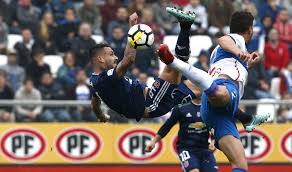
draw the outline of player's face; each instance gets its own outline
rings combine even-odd
[[[114,53],[114,51],[109,47],[105,47],[104,50],[105,51],[104,54],[104,58],[105,64],[107,69],[110,69],[116,67],[118,62],[118,58]]]

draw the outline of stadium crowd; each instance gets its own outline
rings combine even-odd
[[[244,99],[292,99],[292,26],[290,18],[292,14],[292,0],[286,0],[143,0],[27,0],[0,0],[0,53],[8,56],[7,64],[0,66],[0,99],[35,100],[89,100],[91,96],[88,81],[91,71],[90,61],[88,55],[88,50],[96,43],[91,35],[100,35],[111,45],[119,59],[123,58],[123,52],[127,42],[128,16],[134,12],[138,13],[140,22],[148,25],[153,29],[155,37],[155,43],[152,47],[145,50],[138,51],[135,65],[128,74],[129,77],[135,77],[146,84],[149,79],[159,76],[159,62],[155,52],[158,45],[163,42],[165,36],[178,34],[179,28],[178,24],[173,17],[167,14],[165,7],[170,6],[176,6],[188,11],[193,11],[198,15],[191,31],[193,35],[207,35],[212,38],[214,44],[210,49],[202,50],[197,58],[195,66],[207,72],[209,56],[216,44],[216,38],[229,32],[228,25],[232,13],[237,10],[248,10],[255,16],[254,27],[254,35],[252,40],[247,46],[249,52],[258,51],[263,58],[262,62],[249,71],[249,76],[245,91]],[[66,109],[27,105],[28,106],[0,107],[0,121],[5,122],[14,121],[18,122],[37,121],[49,122],[56,121],[68,122],[87,121],[97,121],[95,116],[88,107],[78,107]],[[63,64],[58,70],[56,74],[52,73],[50,65],[46,64],[43,58],[47,55],[63,55]],[[276,122],[283,122],[292,121],[292,105],[279,107],[276,118]],[[21,34],[22,40],[13,45],[13,50],[8,49],[8,34]],[[129,122],[117,114],[112,116],[112,122]],[[255,113],[255,108],[246,108],[251,113]],[[115,114],[115,112],[109,111],[108,113]]]

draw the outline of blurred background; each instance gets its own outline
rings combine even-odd
[[[292,10],[292,0],[0,0],[0,101],[1,141],[1,148],[4,153],[0,158],[0,164],[14,164],[31,162],[28,164],[69,164],[73,163],[106,164],[116,164],[115,171],[125,168],[130,164],[147,164],[148,171],[157,169],[181,171],[175,155],[167,144],[174,139],[168,138],[161,151],[151,156],[142,151],[143,144],[136,145],[137,151],[131,150],[131,142],[127,140],[120,144],[119,149],[124,146],[126,150],[120,152],[115,149],[116,138],[120,138],[129,128],[140,127],[151,129],[153,134],[168,116],[147,120],[143,120],[139,123],[129,120],[104,106],[103,110],[111,116],[110,124],[88,123],[98,121],[91,110],[89,101],[91,98],[88,80],[92,72],[88,55],[89,48],[100,42],[108,42],[120,60],[123,58],[123,52],[127,42],[128,22],[128,16],[134,12],[139,14],[139,23],[145,23],[153,29],[155,37],[155,42],[153,46],[145,50],[138,51],[135,65],[126,74],[131,78],[136,78],[150,86],[158,76],[163,67],[156,55],[156,48],[162,43],[166,43],[174,50],[177,37],[179,26],[175,19],[166,12],[165,7],[172,6],[197,13],[197,18],[191,30],[191,56],[189,63],[207,72],[209,63],[209,57],[216,44],[216,38],[229,33],[228,25],[231,16],[234,11],[242,10],[251,12],[255,17],[253,38],[247,46],[249,52],[258,51],[263,59],[257,66],[249,71],[249,76],[241,106],[247,112],[253,114],[268,112],[272,114],[268,124],[253,135],[242,133],[242,139],[251,158],[251,163],[269,164],[264,171],[270,171],[275,165],[277,170],[283,166],[283,171],[291,172],[292,146],[292,28],[291,20]],[[71,141],[60,141],[61,148],[54,152],[55,145],[54,140],[58,132],[76,126],[89,127],[90,131],[95,131],[88,136],[98,135],[98,140],[93,137],[87,142],[96,146],[91,149],[99,151],[88,150],[93,159],[77,159],[84,155],[76,150],[72,153],[65,144]],[[44,149],[32,148],[32,152],[28,152],[30,144],[21,139],[17,142],[12,142],[18,132],[20,136],[33,135],[35,144],[42,148],[42,141],[34,132],[39,132],[45,143]],[[74,157],[61,158],[57,154],[63,149]],[[227,160],[218,155],[222,171]],[[33,132],[18,131],[19,127],[24,128],[30,127]],[[7,131],[14,128],[18,129],[13,135]],[[77,137],[75,146],[82,146]],[[77,135],[84,131],[71,131]],[[16,167],[20,171],[25,171],[24,167]],[[115,167],[102,166],[107,170]],[[15,143],[14,147],[8,149],[11,143]],[[134,131],[139,137],[142,132]],[[173,156],[169,162],[167,156]],[[111,146],[106,148],[108,141]],[[106,130],[109,135],[103,135]],[[174,136],[177,131],[172,131]],[[254,141],[255,136],[259,139]]]

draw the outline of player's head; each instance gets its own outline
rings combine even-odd
[[[90,49],[89,54],[94,68],[98,68],[101,70],[105,70],[110,69],[116,67],[118,61],[118,57],[114,54],[114,52],[110,46],[108,44],[104,43],[100,43]]]
[[[254,19],[253,15],[249,12],[243,11],[238,11],[240,12],[236,12],[232,15],[230,23],[230,33],[235,33],[239,34],[244,35],[245,41],[245,42],[249,42],[251,40],[253,33],[253,23]]]

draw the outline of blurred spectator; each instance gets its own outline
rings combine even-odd
[[[208,72],[209,66],[208,67],[209,61],[209,55],[208,51],[202,50],[199,55],[198,57],[198,61],[194,64],[195,67],[207,72]]]
[[[128,11],[130,15],[135,12],[140,16],[142,15],[143,8],[144,10],[146,7],[146,0],[134,0],[130,1],[130,2],[128,6]]]
[[[16,105],[15,111],[16,119],[17,122],[28,122],[39,121],[40,117],[42,110],[42,106],[38,105],[32,105],[29,104],[25,105]],[[15,99],[21,101],[29,101],[27,100],[36,101],[41,101],[41,95],[40,91],[35,88],[32,80],[30,79],[25,79],[24,82],[23,86],[18,89],[15,95]]]
[[[65,18],[59,22],[59,24],[57,30],[57,40],[56,40],[59,51],[63,51],[61,52],[68,50],[70,47],[70,43],[74,38],[77,34],[79,25],[80,24],[78,19],[77,19],[75,15],[74,10],[69,8],[70,9],[66,9],[65,14]]]
[[[164,35],[163,34],[161,31],[161,30],[154,21],[153,14],[153,12],[151,8],[146,8],[142,10],[141,23],[146,24],[153,30],[154,36],[154,43],[158,45],[162,43]]]
[[[138,79],[141,83],[145,84],[146,87],[147,85],[148,77],[147,73],[140,73]]]
[[[52,11],[57,22],[58,22],[64,19],[65,18],[65,14],[67,9],[73,9],[74,7],[72,0],[51,0]]]
[[[5,72],[1,70],[0,73],[0,100],[12,100],[14,97],[14,93],[12,89],[7,85],[6,80],[6,74]],[[12,113],[12,107],[10,106],[1,106],[0,109],[0,122],[13,122],[14,120],[14,115]]]
[[[268,34],[273,27],[273,23],[272,18],[270,15],[266,15],[266,17],[265,15],[261,21],[262,25],[263,25],[263,29],[265,36],[265,41],[268,41]]]
[[[207,32],[208,22],[208,15],[206,9],[203,5],[200,4],[200,0],[189,0],[189,4],[186,6],[185,6],[183,10],[186,11],[196,12],[194,13],[197,15],[195,19],[195,25],[192,25],[191,29],[191,33],[192,32],[196,34],[205,34]]]
[[[34,51],[35,45],[34,46],[35,42],[34,39],[32,37],[31,31],[28,29],[23,29],[21,33],[22,33],[22,41],[18,42],[14,45],[14,49],[16,50],[18,58],[19,58],[18,61],[19,65],[23,67],[26,67],[32,60],[31,56],[33,51]]]
[[[37,27],[41,12],[39,9],[31,4],[31,0],[19,0],[16,9],[16,13],[14,17],[13,18],[14,21],[17,22],[20,28],[28,28],[33,32],[31,33],[36,33]]]
[[[137,79],[138,78],[140,74],[140,70],[136,67],[134,66],[131,70],[129,74],[129,77],[132,79]]]
[[[100,10],[101,8],[102,22],[102,29],[105,34],[108,27],[108,24],[109,22],[114,20],[116,19],[116,15],[115,10],[116,12],[121,5],[119,0],[106,0],[106,4],[101,7]]]
[[[274,23],[274,28],[278,31],[280,39],[280,41],[283,41],[289,44],[292,44],[292,24],[290,23],[289,22],[289,17],[290,19],[287,9],[282,9],[279,14],[278,18],[275,24]]]
[[[124,33],[127,33],[129,29],[128,17],[128,13],[126,8],[124,7],[119,7],[116,13],[116,19],[111,21],[108,25],[107,34],[109,38],[112,35],[113,29],[114,28],[117,26],[122,27],[124,31]]]
[[[151,76],[153,75],[153,71],[158,67],[159,63],[158,64],[158,59],[157,55],[156,50],[153,45],[152,46],[146,49],[141,50],[137,51],[135,65],[140,71],[146,73]]]
[[[76,79],[75,79],[78,68],[78,67],[75,66],[75,57],[73,53],[73,52],[68,51],[70,52],[66,52],[63,58],[63,65],[58,69],[57,76],[58,81],[63,85],[66,90],[70,89],[72,87],[76,84]]]
[[[283,77],[284,81],[284,86],[282,86],[281,90],[281,94],[284,94],[288,92],[290,94],[292,94],[292,62],[290,62],[287,68],[288,69],[282,69],[281,74],[282,74],[284,78]]]
[[[288,15],[291,16],[292,16],[292,1],[290,0],[281,0],[280,3],[281,6],[287,9]]]
[[[8,62],[6,65],[0,66],[1,70],[3,70],[6,72],[8,81],[11,83],[11,86],[14,92],[16,92],[16,90],[18,90],[21,85],[22,84],[25,77],[25,73],[24,68],[18,65],[17,62],[17,54],[13,52],[8,52],[7,57],[8,55]]]
[[[178,34],[179,32],[179,26],[177,23],[171,22],[177,20],[171,15],[169,15],[165,9],[165,8],[170,6],[172,7],[175,5],[170,1],[172,0],[159,0],[158,2],[154,3],[152,7],[153,9],[155,22],[157,23],[159,27],[163,29],[165,32],[165,34],[169,35]]]
[[[82,69],[77,72],[76,79],[77,83],[72,91],[71,96],[72,96],[71,99],[76,100],[83,101],[90,100],[91,98],[90,86],[87,83],[87,79],[88,79],[84,70],[83,71]],[[84,121],[97,121],[97,119],[95,115],[91,112],[91,108],[89,107],[79,106],[78,108],[77,106],[77,111],[75,116],[75,120],[79,121],[83,120]]]
[[[65,98],[65,92],[60,84],[54,80],[51,73],[43,73],[41,80],[41,82],[39,88],[40,93],[41,91],[42,99],[45,100],[64,100]],[[44,115],[47,122],[52,122],[56,121],[63,122],[67,122],[71,121],[71,118],[69,114],[66,110],[66,109],[58,107],[44,107],[43,110],[43,115]]]
[[[229,22],[234,11],[233,8],[232,3],[228,0],[215,0],[210,3],[208,11],[209,11],[208,15],[208,19],[209,27],[208,32],[213,35],[217,34],[216,33],[221,31],[222,32],[227,33],[229,28],[229,26],[228,28]]]
[[[181,6],[186,6],[189,2],[189,0],[172,0],[174,4]]]
[[[267,71],[268,76],[271,80],[272,77],[278,77],[281,70],[281,69],[286,68],[287,68],[290,58],[288,47],[288,45],[287,44],[280,41],[278,31],[274,29],[272,29],[269,34],[269,41],[266,43],[264,51],[265,59],[264,63]]]
[[[252,13],[254,17],[257,16],[257,9],[254,3],[250,0],[235,0],[233,3],[234,11],[248,11]]]
[[[266,77],[265,72],[264,66],[262,62],[259,63],[248,71],[248,82],[247,82],[245,90],[246,90],[245,97],[245,98],[252,99],[272,98],[274,98],[270,93],[270,86]]]
[[[280,107],[277,111],[276,115],[277,113],[276,119],[277,123],[286,123],[288,121],[289,113],[289,108],[287,107]]]
[[[102,35],[101,26],[101,15],[98,7],[95,3],[94,0],[84,0],[83,4],[85,4],[78,10],[78,14],[79,18],[81,21],[89,23],[93,29],[93,33],[95,34]]]
[[[276,0],[268,0],[264,3],[260,5],[262,6],[260,6],[258,11],[260,19],[261,19],[265,16],[268,15],[272,16],[272,19],[273,23],[275,22],[279,12],[280,12],[281,7],[278,5],[277,4]]]
[[[57,28],[55,23],[54,20],[52,13],[48,12],[46,12],[43,16],[42,20],[40,22],[37,37],[37,41],[39,45],[40,43],[42,47],[47,55],[52,54],[56,54],[57,50],[56,43],[55,45],[56,35],[56,28]]]
[[[79,36],[78,36],[74,39],[73,40],[71,44],[72,46],[71,48],[77,58],[75,59],[76,61],[76,65],[81,67],[85,67],[89,62],[89,49],[95,45],[96,43],[91,37],[92,32],[91,27],[88,23],[82,23],[79,28]]]
[[[0,16],[4,17],[3,18],[2,20],[6,22],[8,21],[9,13],[9,7],[5,0],[0,0]]]
[[[32,79],[33,81],[35,86],[38,87],[40,83],[42,75],[45,73],[50,72],[50,68],[49,65],[44,62],[44,54],[43,50],[39,49],[34,52],[34,59],[26,68],[27,77],[33,78]]]
[[[111,47],[114,51],[116,56],[117,56],[119,61],[121,61],[124,56],[124,52],[127,42],[127,37],[125,33],[125,32],[121,26],[115,26],[112,31],[112,35],[107,39],[107,41]]]
[[[3,17],[3,15],[2,17],[0,13],[0,53],[3,53],[1,54],[5,53],[5,52],[7,48],[8,40],[8,36],[9,30],[7,24],[4,22]]]

